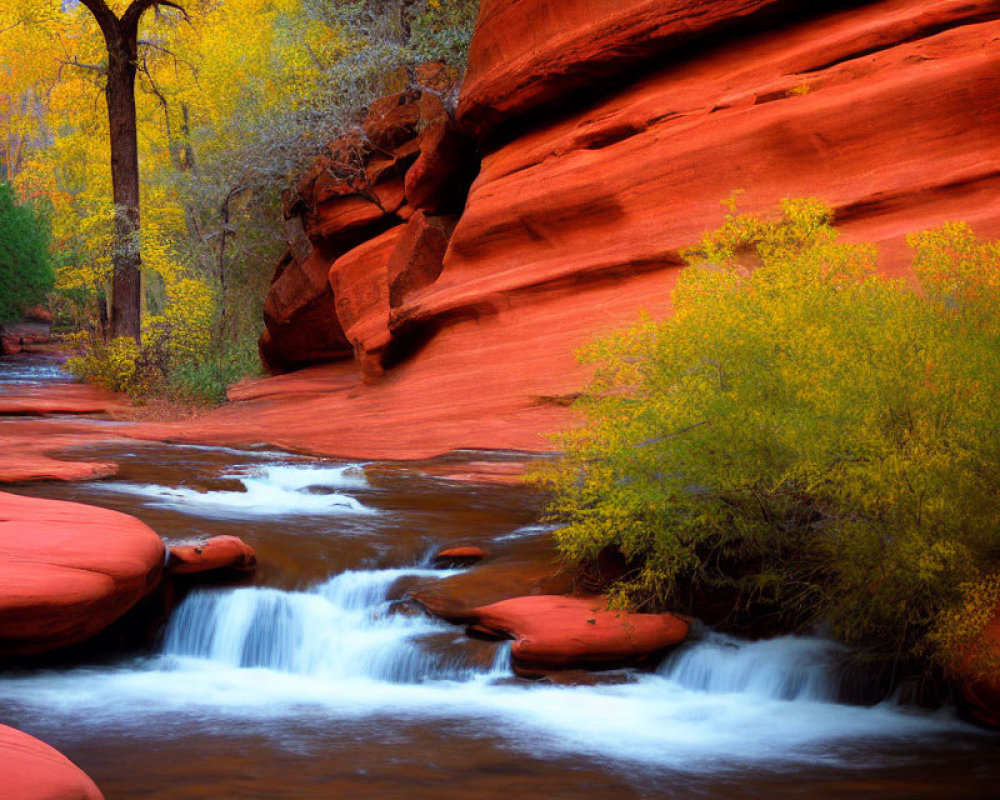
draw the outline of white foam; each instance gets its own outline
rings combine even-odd
[[[0,680],[0,704],[17,704],[80,720],[86,725],[142,725],[155,715],[157,725],[184,726],[187,719],[230,721],[296,718],[306,713],[347,721],[369,717],[467,721],[531,752],[567,753],[688,771],[777,766],[790,763],[862,763],[877,757],[875,743],[945,735],[966,728],[949,715],[909,712],[889,704],[869,708],[833,703],[830,644],[820,639],[789,637],[754,643],[716,636],[688,646],[666,662],[657,673],[640,675],[633,684],[586,687],[520,686],[501,680],[509,675],[509,646],[500,644],[493,664],[477,667],[420,646],[422,637],[460,631],[439,621],[391,613],[387,595],[394,582],[403,575],[444,576],[440,571],[391,570],[344,573],[304,593],[254,588],[193,592],[171,620],[161,656],[112,668],[40,673]]]
[[[359,465],[336,466],[290,465],[285,464],[243,468],[225,474],[219,477],[237,480],[244,485],[245,491],[201,491],[192,488],[118,482],[103,482],[95,485],[100,490],[145,497],[149,506],[169,508],[193,515],[214,518],[227,518],[242,516],[351,514],[360,515],[378,513],[375,509],[368,507],[352,496],[336,490],[364,488],[368,484]]]

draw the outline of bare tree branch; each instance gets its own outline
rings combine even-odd
[[[184,7],[172,0],[135,0],[126,10],[122,16],[121,21],[122,29],[128,33],[137,32],[140,20],[143,14],[151,8],[160,6],[174,9],[180,12],[184,21],[190,22],[190,18]]]
[[[68,60],[64,59],[56,59],[60,64],[73,67],[96,72],[103,75],[107,75],[107,68],[102,65],[88,64],[80,62],[75,56],[74,58]]]
[[[111,41],[118,33],[118,20],[114,13],[103,0],[81,0],[81,2],[92,14],[96,20],[106,41]]]

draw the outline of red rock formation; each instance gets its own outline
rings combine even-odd
[[[124,409],[128,404],[124,397],[92,385],[78,384],[50,384],[45,386],[17,385],[6,386],[0,397],[0,416],[66,414],[80,415],[113,413]]]
[[[389,307],[394,308],[404,304],[413,293],[434,283],[441,271],[447,246],[458,218],[451,216],[429,216],[419,209],[407,222],[386,264]]]
[[[433,559],[434,565],[463,564],[473,564],[479,562],[487,556],[487,552],[483,548],[472,545],[445,548],[441,550],[434,555]]]
[[[380,374],[380,351],[388,343],[387,313],[368,307],[375,296],[386,302],[385,254],[372,253],[368,246],[385,232],[410,218],[417,207],[435,212],[461,206],[473,173],[472,147],[456,128],[437,93],[429,87],[384,97],[371,105],[359,130],[336,140],[284,200],[290,246],[277,265],[265,306],[266,332],[260,343],[261,358],[272,371],[279,372],[357,355],[373,374]],[[376,263],[380,286],[358,272]],[[436,76],[425,76],[434,85]]]
[[[0,655],[30,655],[81,642],[94,636],[114,622],[159,584],[165,553],[161,540],[148,526],[128,515],[86,505],[0,493]]]
[[[252,572],[256,566],[256,556],[253,549],[238,537],[225,535],[213,537],[194,545],[175,545],[170,547],[166,570],[172,575],[188,575],[215,570],[234,570],[242,572]]]
[[[744,17],[779,4],[779,0],[714,0],[710,3],[687,0],[576,0],[570,3],[553,3],[548,0],[484,0],[481,6],[458,113],[459,121],[483,138],[493,128],[533,110],[564,106],[565,97],[579,91],[605,87],[604,81],[718,28],[731,28]]]
[[[51,324],[53,320],[52,313],[47,309],[41,306],[34,306],[24,309],[23,315],[26,321],[47,324]]]
[[[264,307],[264,318],[267,329],[260,341],[259,347],[263,363],[275,372],[298,368],[311,363],[348,356],[354,352],[337,320],[327,278],[331,262],[318,250],[312,250],[304,261],[299,261],[290,250],[282,256],[274,274]]]
[[[0,784],[2,788],[2,796],[8,800],[103,800],[104,796],[90,778],[68,759],[52,747],[27,734],[12,728],[0,725]]]
[[[381,375],[382,356],[391,339],[389,328],[389,298],[388,261],[404,230],[404,226],[397,226],[351,250],[336,260],[329,270],[329,280],[335,299],[337,317],[347,338],[352,344],[363,373],[371,377]]]
[[[550,537],[540,537],[536,539],[519,542],[512,552],[495,556],[487,563],[478,565],[467,571],[442,579],[437,578],[417,580],[409,591],[411,597],[426,610],[434,615],[455,623],[473,623],[477,621],[476,609],[516,597],[528,596],[566,594],[573,590],[573,573],[564,568]]]
[[[321,225],[315,209],[287,207],[330,261],[409,218],[387,267],[390,345],[373,361],[363,345],[367,383],[350,385],[350,367],[329,368],[291,420],[289,384],[251,389],[255,398],[175,435],[179,438],[269,441],[312,452],[351,456],[423,457],[458,447],[545,449],[552,445],[541,435],[572,421],[565,406],[589,374],[573,357],[573,349],[636,318],[640,310],[667,315],[683,248],[723,221],[721,201],[739,189],[741,211],[774,214],[781,198],[812,195],[831,203],[848,238],[878,242],[887,274],[908,275],[904,234],[963,218],[984,236],[1000,235],[1000,94],[994,90],[1000,61],[1000,3],[995,0],[884,0],[841,8],[749,0],[706,3],[588,0],[572,3],[484,0],[458,114],[479,136],[484,158],[460,217],[439,264],[440,240],[426,250],[411,248],[410,265],[397,269],[395,258],[422,223],[406,203],[345,246],[335,240],[349,219]],[[440,161],[449,148],[433,144],[432,125],[416,122],[418,149],[368,160],[376,180],[410,191],[423,156]],[[286,324],[301,342],[281,345],[288,364],[317,360],[307,347],[333,329],[344,339],[329,288],[322,322],[291,314]],[[301,195],[326,198],[315,207],[364,201],[352,180],[321,170]],[[363,280],[345,281],[337,308],[369,308],[364,298],[348,296]],[[393,132],[407,128],[414,115],[390,103]],[[380,286],[376,330],[384,338]],[[323,396],[321,384],[338,387]]]
[[[853,237],[889,244],[883,266],[895,274],[903,268],[900,246],[905,233],[958,216],[987,233],[1000,232],[1000,208],[993,190],[1000,185],[1000,123],[1000,102],[992,80],[1000,65],[1000,49],[980,46],[1000,34],[998,3],[888,2],[765,33],[659,71],[554,123],[540,126],[485,157],[436,284],[396,313],[401,320],[419,321],[463,311],[475,303],[551,285],[614,276],[621,280],[679,263],[678,251],[721,221],[720,199],[741,188],[743,210],[773,212],[782,196],[818,196],[836,207],[841,225]]]
[[[688,623],[670,614],[647,614],[608,610],[604,599],[599,597],[570,597],[542,595],[514,598],[475,609],[471,613],[476,631],[514,637],[511,652],[515,668],[523,674],[546,670],[600,666],[618,666],[637,662],[684,641],[688,634]]]
[[[48,481],[82,482],[107,478],[118,474],[118,465],[109,462],[66,461],[52,458],[39,452],[24,452],[29,447],[37,446],[38,442],[33,440],[14,453],[0,454],[0,484],[9,484]],[[5,442],[5,445],[14,443]]]
[[[121,410],[125,406],[122,398],[92,387],[51,385],[28,387],[3,387],[12,394],[0,394],[0,440],[4,445],[0,452],[0,484],[45,480],[82,481],[113,476],[119,468],[112,462],[70,461],[53,457],[52,453],[88,444],[116,439],[118,434],[83,422],[48,418],[35,420],[34,415],[61,413],[87,414]]]
[[[985,724],[1000,728],[1000,606],[992,619],[980,636],[974,653],[955,669],[961,689],[974,716]],[[985,664],[986,669],[992,671],[992,677],[983,677],[980,673]]]

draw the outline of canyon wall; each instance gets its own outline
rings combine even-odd
[[[330,365],[240,388],[242,437],[338,455],[415,457],[461,447],[545,449],[543,433],[567,424],[567,404],[588,373],[572,356],[576,347],[646,312],[669,314],[671,289],[683,262],[677,252],[723,221],[722,201],[738,190],[740,211],[772,214],[783,197],[816,196],[833,206],[846,237],[878,243],[885,272],[907,275],[906,233],[960,218],[988,237],[1000,235],[1000,3],[914,0],[808,4],[760,0],[484,0],[456,111],[446,108],[447,76],[427,67],[414,89],[372,105],[360,135],[339,140],[285,201],[290,243],[268,293],[262,356],[274,373],[330,361]],[[214,434],[237,427],[234,412],[222,412]],[[282,396],[300,401],[298,422],[282,410]]]

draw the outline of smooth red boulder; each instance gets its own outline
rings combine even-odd
[[[457,465],[441,464],[424,467],[422,471],[427,474],[446,480],[467,483],[497,484],[515,486],[524,484],[528,464],[524,461],[467,461]]]
[[[483,548],[472,545],[445,548],[437,552],[433,558],[433,562],[438,565],[443,564],[457,563],[462,564],[472,564],[480,561],[486,557],[487,553]]]
[[[235,536],[225,535],[210,538],[195,545],[174,545],[169,548],[167,571],[175,575],[187,575],[221,569],[231,569],[244,572],[253,571],[257,565],[254,549]]]
[[[159,584],[163,571],[164,545],[156,533],[136,518],[121,513],[82,504],[0,493],[0,655],[30,655],[85,641],[110,626]]]
[[[110,462],[67,461],[51,458],[41,452],[21,452],[0,454],[0,484],[8,484],[49,481],[84,482],[112,477],[118,473],[118,466]]]
[[[598,597],[573,597],[542,595],[513,598],[473,610],[474,629],[513,637],[512,656],[515,666],[524,671],[574,668],[592,666],[617,666],[638,661],[686,640],[689,627],[685,621],[670,614],[647,614],[608,610],[605,599]]]
[[[0,795],[6,800],[104,800],[104,796],[90,778],[66,757],[50,746],[27,734],[0,724]]]

